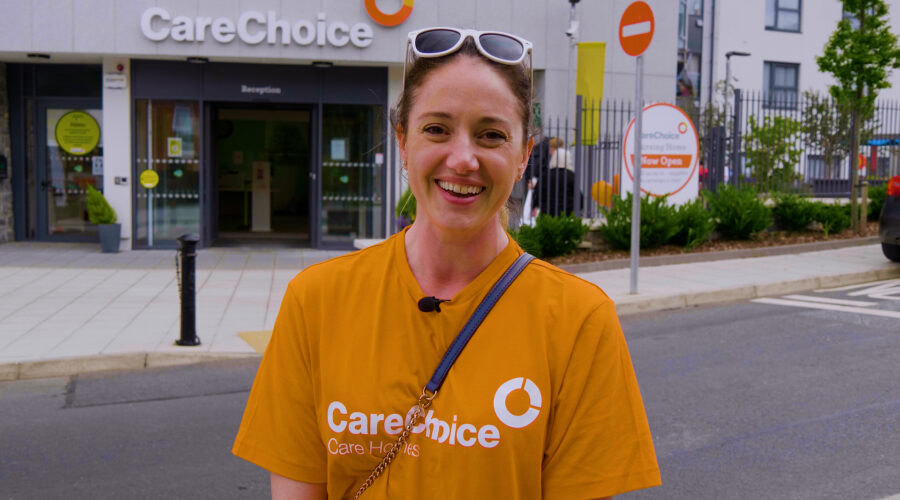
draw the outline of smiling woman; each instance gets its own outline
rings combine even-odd
[[[613,304],[600,289],[546,263],[528,259],[506,232],[500,216],[515,181],[522,176],[534,141],[529,132],[531,101],[531,43],[506,33],[436,28],[409,34],[403,94],[391,115],[410,186],[417,200],[415,223],[382,244],[303,270],[289,285],[234,447],[234,453],[271,471],[274,498],[354,498],[364,495],[374,498],[600,498],[661,483],[640,392]],[[481,323],[471,338],[459,333],[471,316]],[[515,278],[504,292],[488,291],[511,274]],[[487,296],[497,301],[488,314],[481,314],[480,302]],[[434,386],[434,376],[446,375]]]

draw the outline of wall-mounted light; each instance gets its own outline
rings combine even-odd
[[[205,57],[189,57],[185,59],[187,62],[195,64],[205,64],[209,62],[209,59]]]
[[[28,58],[39,59],[49,59],[52,57],[48,54],[40,53],[30,53],[26,55]]]
[[[330,68],[334,66],[334,63],[330,61],[314,61],[310,64],[314,67],[321,68]]]

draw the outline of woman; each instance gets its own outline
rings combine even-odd
[[[544,172],[543,182],[539,182],[538,189],[544,196],[546,208],[546,213],[555,216],[575,213],[575,180],[573,155],[566,147],[563,139],[555,137],[550,139],[550,157],[548,167]]]
[[[500,214],[513,185],[524,171],[532,144],[529,132],[531,97],[530,43],[509,35],[443,28],[411,32],[402,96],[393,115],[402,161],[418,205],[415,223],[380,245],[307,268],[290,283],[254,384],[233,453],[270,470],[273,498],[350,498],[404,430],[404,419],[448,347],[491,286],[522,252],[501,226]],[[408,425],[412,436],[399,446],[394,460],[363,494],[365,498],[597,498],[659,484],[659,474],[642,402],[613,304],[599,288],[538,260],[529,264],[492,309],[453,366],[423,418]],[[435,307],[419,308],[423,297]]]

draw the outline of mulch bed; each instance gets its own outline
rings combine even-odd
[[[837,234],[830,234],[827,238],[821,231],[805,231],[799,232],[777,231],[766,231],[757,235],[752,240],[728,240],[714,239],[706,242],[694,248],[690,251],[685,251],[683,247],[674,245],[667,245],[653,249],[641,251],[640,256],[678,255],[690,253],[694,254],[698,253],[760,248],[765,247],[861,238],[855,231],[849,229]],[[627,259],[630,255],[629,250],[616,250],[609,248],[603,240],[594,240],[591,249],[579,248],[573,254],[547,259],[556,266],[619,259]],[[878,222],[869,222],[867,228],[867,236],[878,235]]]

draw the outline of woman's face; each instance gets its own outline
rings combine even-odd
[[[525,147],[522,135],[523,126],[516,99],[504,79],[487,64],[475,57],[461,56],[431,72],[416,91],[409,115],[408,129],[398,133],[402,159],[406,164],[410,186],[417,200],[417,223],[422,222],[444,231],[452,231],[479,229],[498,220],[498,212],[508,198],[514,182],[520,178],[526,166],[531,142]]]

